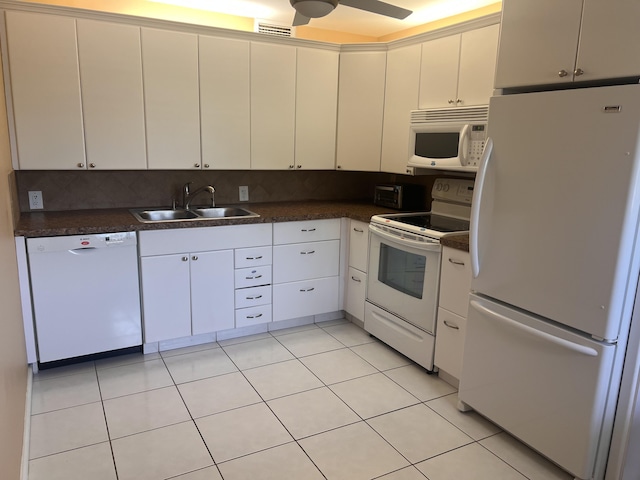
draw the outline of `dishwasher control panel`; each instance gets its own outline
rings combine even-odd
[[[136,245],[137,241],[135,232],[119,232],[115,233],[93,234],[84,235],[62,236],[54,237],[32,238],[28,239],[27,244],[27,249],[29,253],[40,253],[56,251],[96,248],[106,248],[110,247]]]

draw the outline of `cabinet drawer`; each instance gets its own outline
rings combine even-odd
[[[367,274],[360,271],[350,266],[346,283],[346,301],[345,310],[359,320],[364,321],[364,308],[366,296],[366,292]]]
[[[239,269],[235,269],[235,289],[271,284],[271,280],[272,274],[270,265],[266,266],[262,266]]]
[[[271,311],[271,304],[259,306],[239,309],[235,313],[235,324],[236,328],[244,327],[254,325],[271,322],[272,318]]]
[[[273,241],[274,245],[328,240],[340,239],[340,219],[326,219],[320,220],[275,223],[273,226]]]
[[[367,272],[368,255],[369,227],[368,223],[352,220],[350,221],[349,246],[349,266],[353,267],[363,272]]]
[[[470,290],[471,281],[470,256],[468,252],[447,247],[444,246],[442,256],[441,281],[440,287],[439,306],[459,315],[466,318],[468,309],[468,297]]]
[[[340,244],[339,240],[326,241],[275,246],[273,250],[273,273],[274,283],[283,283],[339,275],[339,254]]]
[[[267,286],[237,289],[235,292],[235,309],[241,308],[252,307],[260,305],[270,304],[272,294],[270,285],[265,285]]]
[[[334,312],[338,310],[339,277],[331,277],[313,280],[275,285],[273,287],[273,319],[276,321],[325,313]]]
[[[235,249],[235,268],[243,268],[255,266],[270,265],[272,262],[272,246],[259,247],[242,249]]]
[[[438,313],[436,343],[434,364],[454,377],[459,380],[461,374],[466,324],[466,319],[455,314],[443,308],[439,308]]]

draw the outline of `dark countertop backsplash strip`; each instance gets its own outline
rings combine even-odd
[[[15,172],[20,212],[29,212],[28,191],[42,191],[44,211],[82,210],[87,209],[148,207],[170,206],[174,197],[180,204],[182,185],[193,181],[192,190],[205,185],[214,185],[216,204],[239,204],[238,187],[246,185],[249,190],[249,199],[251,203],[311,200],[373,200],[374,186],[378,184],[397,183],[414,183],[424,185],[428,193],[432,189],[435,176],[408,176],[384,173],[340,171],[256,171],[252,170],[228,171],[156,171],[152,170],[130,171],[32,171],[23,170]],[[197,205],[209,202],[205,193],[194,200]],[[425,208],[430,209],[430,194],[425,200]]]

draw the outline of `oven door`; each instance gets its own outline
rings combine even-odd
[[[405,238],[411,234],[403,234],[389,227],[377,228],[375,224],[370,224],[370,247],[367,292],[367,300],[427,332],[435,333],[435,323],[439,283],[441,248],[438,240],[428,239],[421,241]]]

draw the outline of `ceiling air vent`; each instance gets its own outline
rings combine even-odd
[[[292,37],[293,27],[288,26],[274,25],[261,22],[257,23],[256,31],[261,34],[282,37]]]

